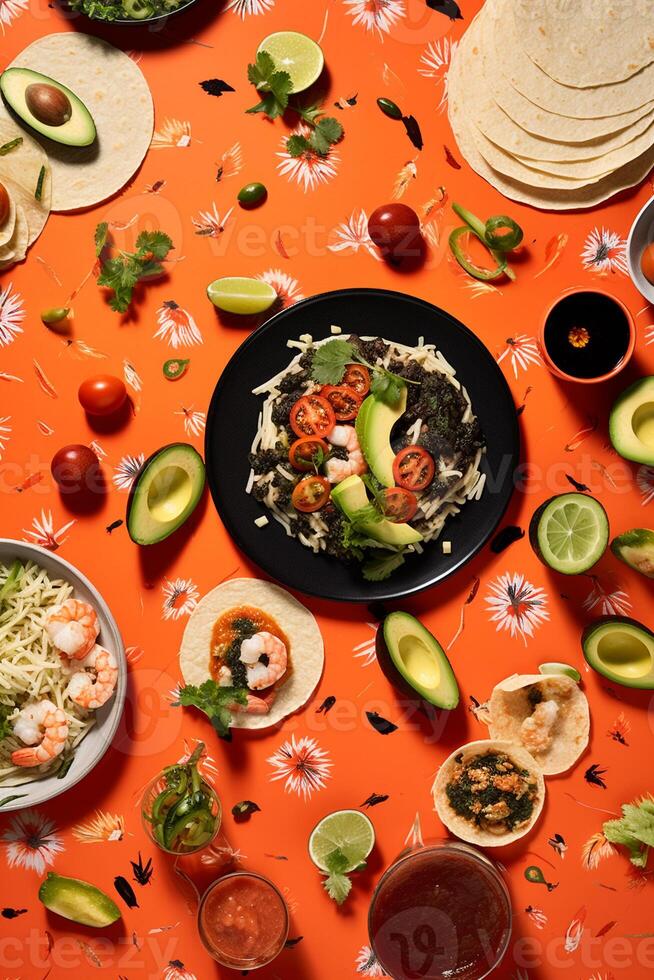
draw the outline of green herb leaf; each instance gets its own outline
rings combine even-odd
[[[311,144],[305,137],[298,134],[293,134],[286,140],[286,149],[290,156],[295,157],[299,157],[304,153],[311,149]]]
[[[622,818],[605,822],[603,828],[605,836],[610,842],[624,846],[628,849],[631,862],[638,867],[647,867],[648,849],[654,846],[654,800],[650,798],[645,798],[636,803],[622,805]]]
[[[312,361],[312,378],[320,384],[338,385],[342,380],[347,364],[353,362],[355,352],[352,344],[346,340],[334,339],[316,348]]]
[[[330,898],[340,905],[347,899],[352,887],[352,882],[348,876],[341,874],[331,874],[324,880],[323,884]]]
[[[362,572],[363,576],[366,581],[375,582],[382,581],[390,577],[393,572],[404,563],[404,555],[402,551],[397,551],[396,553],[381,557],[377,557],[370,560],[365,563],[362,568]]]
[[[95,241],[96,257],[99,257],[105,246],[107,241],[109,227],[107,222],[102,222],[97,225],[95,233]]]
[[[164,259],[173,246],[172,241],[169,236],[158,230],[140,232],[136,242],[136,251],[133,253],[122,251],[117,255],[102,259],[102,255],[109,242],[109,231],[107,222],[98,225],[95,234],[95,246],[96,256],[102,260],[101,270],[97,280],[98,284],[112,290],[114,294],[110,301],[111,308],[117,312],[123,313],[127,311],[131,302],[134,288],[139,280],[161,274],[164,270],[159,261]]]
[[[136,243],[137,253],[141,256],[150,254],[153,257],[160,260],[164,259],[173,247],[173,242],[169,236],[159,230],[141,232],[137,238]]]
[[[284,113],[288,105],[289,96],[294,86],[288,72],[277,70],[274,60],[268,52],[262,51],[257,54],[256,63],[248,65],[248,78],[258,91],[267,93],[259,103],[246,111],[250,113],[264,112],[271,119],[276,118]]]
[[[267,88],[270,77],[275,73],[276,69],[274,60],[268,52],[264,51],[260,51],[257,55],[255,64],[248,64],[248,80],[258,89],[263,89]]]
[[[194,707],[206,714],[218,735],[224,737],[228,733],[231,722],[231,706],[235,703],[245,705],[247,701],[247,689],[243,687],[221,686],[211,679],[204,682],[199,686],[189,685],[180,688],[178,699],[172,706]]]
[[[384,370],[375,370],[371,380],[371,393],[379,400],[392,407],[396,407],[400,400],[405,384],[404,380],[398,376]]]

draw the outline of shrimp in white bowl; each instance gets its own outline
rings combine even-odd
[[[97,614],[91,605],[83,601],[74,598],[70,598],[50,611],[45,620],[44,627],[49,638],[55,647],[66,657],[81,660],[87,656],[93,647],[99,634],[99,624]]]
[[[28,746],[14,751],[11,756],[12,764],[21,767],[34,767],[50,762],[62,752],[66,743],[69,728],[65,713],[47,698],[22,708],[12,723],[14,735]]]
[[[343,448],[347,451],[348,457],[344,460],[336,457],[328,460],[325,465],[325,473],[330,483],[336,484],[341,482],[349,476],[358,475],[366,472],[368,468],[359,443],[354,426],[346,425],[335,425],[326,438],[332,446]]]
[[[116,658],[111,652],[96,644],[84,659],[76,662],[77,669],[70,679],[65,693],[73,702],[86,710],[95,710],[103,706],[113,695],[118,677],[118,668]]]

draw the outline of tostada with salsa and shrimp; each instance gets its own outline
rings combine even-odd
[[[361,567],[364,579],[377,582],[389,577],[405,560],[441,535],[449,517],[458,513],[468,500],[481,498],[486,477],[479,469],[486,446],[467,391],[457,378],[454,368],[433,345],[420,340],[412,347],[378,337],[334,336],[315,342],[307,335],[287,344],[298,352],[285,369],[252,392],[265,397],[250,454],[251,469],[246,489],[283,526],[286,533],[314,551]],[[444,554],[451,551],[451,542],[443,541]],[[256,523],[268,523],[263,515]]]
[[[320,679],[324,662],[324,645],[316,620],[309,610],[282,588],[262,580],[242,578],[223,583],[204,596],[193,612],[186,627],[180,650],[180,668],[186,685],[180,688],[177,704],[195,707],[205,712],[220,735],[226,735],[230,727],[257,729],[271,727],[304,705],[313,693]]]

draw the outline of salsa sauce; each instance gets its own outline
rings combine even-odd
[[[236,873],[218,880],[204,898],[200,908],[198,924],[201,936],[211,954],[223,965],[246,969],[264,965],[276,956],[284,946],[288,932],[288,911],[282,896],[274,886],[264,878],[249,873]]]
[[[209,662],[209,670],[212,678],[218,682],[220,666],[227,665],[233,669],[233,664],[239,660],[237,648],[244,639],[259,632],[270,632],[285,644],[289,661],[286,672],[277,684],[267,690],[272,690],[287,679],[290,673],[290,644],[286,635],[275,620],[260,608],[243,605],[228,610],[218,617],[212,628]]]
[[[582,379],[600,378],[616,369],[625,357],[630,345],[631,333],[628,319],[620,305],[603,293],[584,291],[570,294],[559,301],[549,313],[545,326],[543,339],[547,353],[556,366],[567,375]]]
[[[511,926],[508,896],[494,868],[483,857],[446,847],[424,848],[399,861],[382,878],[370,909],[369,930],[373,949],[384,970],[396,980],[478,980],[486,975],[499,963],[508,942]]]

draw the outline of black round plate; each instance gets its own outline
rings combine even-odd
[[[334,600],[367,602],[392,599],[417,593],[449,577],[473,557],[494,532],[510,500],[520,447],[517,417],[510,390],[493,356],[470,330],[446,312],[422,300],[397,292],[364,288],[342,290],[314,296],[276,314],[253,333],[234,354],[218,382],[208,412],[205,447],[208,480],[214,502],[225,527],[241,550],[264,571],[287,586],[305,593]],[[488,444],[482,467],[488,478],[480,501],[469,501],[458,515],[450,519],[440,538],[452,541],[452,554],[443,555],[440,540],[426,546],[423,555],[408,555],[405,563],[388,580],[377,583],[366,582],[356,567],[349,567],[327,556],[316,555],[291,536],[271,517],[269,525],[259,529],[253,522],[267,510],[244,491],[249,475],[248,454],[255,434],[262,398],[253,396],[250,391],[285,368],[296,352],[286,347],[286,342],[308,332],[317,340],[329,335],[332,323],[341,327],[344,333],[381,337],[414,346],[421,336],[438,348],[457,371],[457,377],[468,391]]]

